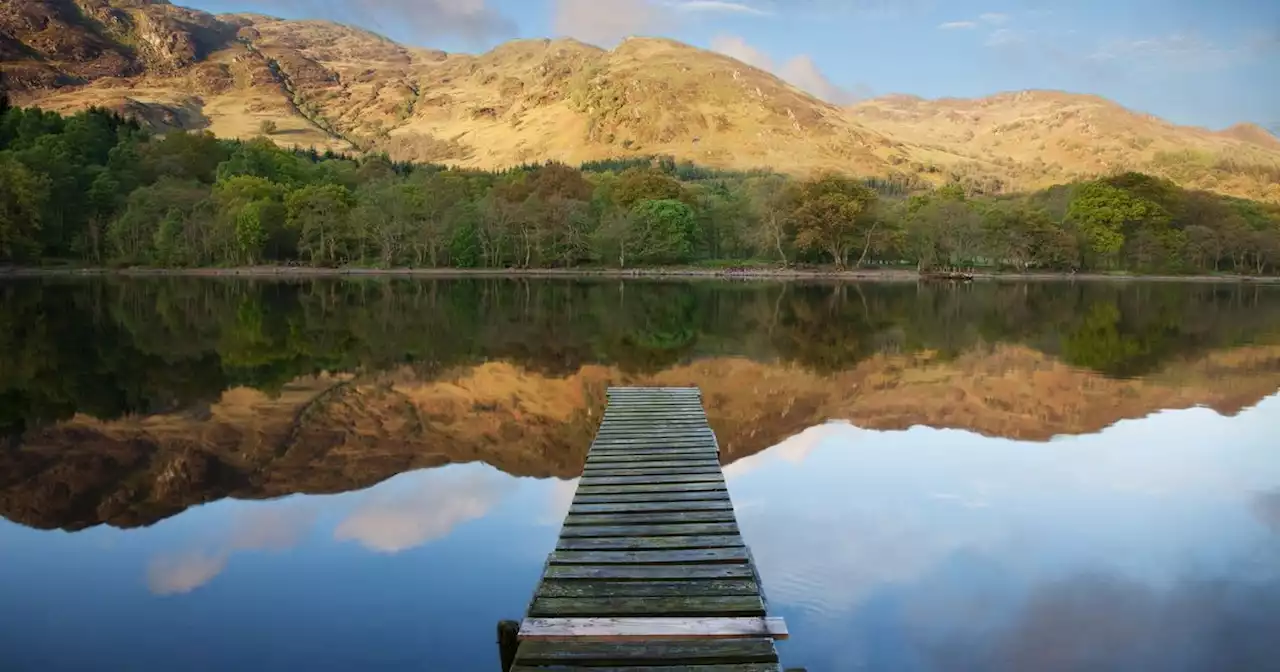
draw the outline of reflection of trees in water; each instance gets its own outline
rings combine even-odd
[[[1111,376],[1142,376],[1172,359],[1227,346],[1272,339],[1280,326],[1280,293],[1271,287],[1136,283],[994,283],[959,286],[900,284],[836,285],[549,281],[478,279],[431,281],[372,279],[283,282],[164,278],[61,282],[9,282],[0,287],[0,428],[10,433],[64,418],[77,411],[100,417],[181,408],[216,399],[222,389],[243,385],[273,391],[299,376],[324,371],[370,371],[409,364],[428,376],[452,366],[501,358],[549,374],[566,373],[593,361],[636,372],[653,372],[708,354],[790,360],[821,372],[843,370],[876,353],[932,350],[946,358],[995,341],[1021,343]]]

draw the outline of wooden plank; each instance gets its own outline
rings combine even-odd
[[[723,476],[721,472],[711,474],[671,475],[623,476],[595,476],[588,474],[583,476],[579,483],[593,485],[607,485],[669,483],[723,482]]]
[[[574,504],[618,504],[630,502],[715,502],[722,499],[728,499],[728,490],[697,490],[691,493],[639,493],[617,494],[587,494],[577,493],[573,499]]]
[[[759,585],[751,579],[699,579],[693,580],[622,581],[599,580],[593,581],[571,580],[545,580],[540,583],[536,595],[542,597],[640,597],[760,595]]]
[[[604,435],[620,432],[639,433],[645,436],[676,433],[682,434],[706,431],[710,431],[705,420],[645,420],[604,420],[599,428],[598,435]]]
[[[640,551],[554,551],[550,556],[550,563],[562,565],[569,564],[589,565],[602,564],[723,564],[746,563],[749,557],[744,547],[732,548]]]
[[[618,485],[595,486],[587,485],[578,485],[577,494],[632,494],[644,492],[685,492],[726,490],[726,485],[719,483],[669,483]]]
[[[590,455],[584,466],[585,470],[651,469],[694,468],[703,468],[718,469],[722,468],[717,455],[714,451],[701,451],[701,454],[685,454],[677,455],[680,459],[673,460],[663,456],[650,456],[658,458],[647,462],[612,462],[608,461],[609,456],[604,454],[594,455],[601,460],[592,460]],[[634,453],[625,456],[632,457]]]
[[[570,513],[563,522],[564,526],[592,525],[590,526],[607,525],[613,526],[622,525],[699,523],[712,522],[735,522],[735,513],[731,510],[701,511],[660,512],[624,513],[582,514]]]
[[[642,446],[647,447],[656,444],[668,444],[672,447],[717,445],[712,432],[681,433],[676,436],[640,435],[634,436],[610,436],[597,434],[592,446],[602,445],[619,446]]]
[[[643,457],[651,459],[682,459],[688,457],[693,457],[707,459],[719,459],[719,453],[718,447],[712,443],[697,444],[681,444],[665,442],[655,442],[651,444],[630,445],[626,444],[599,444],[592,447],[588,454],[588,459],[600,457]]]
[[[656,666],[646,665],[641,667],[631,666],[620,667],[616,666],[603,667],[589,666],[585,667],[577,665],[568,666],[556,665],[542,665],[532,666],[516,665],[511,668],[511,672],[782,672],[780,665],[776,663],[745,663],[741,664],[683,665],[672,666],[662,665]]]
[[[529,617],[563,617],[586,616],[606,617],[625,616],[655,616],[678,617],[707,616],[764,616],[764,603],[758,595],[741,596],[685,596],[663,597],[610,597],[564,598],[540,597],[535,598],[529,610]]]
[[[722,469],[718,461],[707,465],[689,464],[671,467],[652,467],[644,465],[636,466],[607,466],[593,466],[588,469],[584,467],[584,475],[597,477],[604,476],[675,475],[706,474],[722,474]]]
[[[572,503],[568,514],[636,513],[713,511],[733,511],[733,504],[728,498],[719,500],[707,501],[660,502],[591,503]]]
[[[670,580],[681,581],[715,579],[755,579],[754,571],[749,564],[710,565],[559,565],[546,567],[544,578],[548,580],[615,581],[641,581]]]
[[[782,618],[741,617],[701,618],[639,618],[618,617],[614,618],[526,618],[520,623],[519,638],[529,641],[587,638],[599,641],[612,641],[636,638],[721,638],[770,637],[776,639],[786,639],[789,634]]]
[[[735,663],[777,663],[776,646],[771,638],[716,639],[687,640],[654,638],[635,642],[604,642],[570,641],[566,642],[530,641],[522,642],[517,654],[516,665],[565,664],[577,666],[674,665],[697,665]]]
[[[730,534],[673,536],[638,536],[595,538],[583,538],[571,537],[561,538],[557,545],[557,550],[672,550],[743,547],[742,536],[735,532]]]
[[[564,526],[561,531],[561,540],[569,538],[626,537],[640,536],[649,537],[715,534],[739,534],[739,529],[735,523],[692,523],[688,524],[599,526]]]
[[[585,465],[590,466],[601,464],[641,464],[645,466],[656,466],[650,463],[658,463],[675,464],[687,462],[700,462],[719,463],[719,454],[714,450],[699,449],[691,451],[657,454],[636,451],[611,453],[607,451],[591,452]]]

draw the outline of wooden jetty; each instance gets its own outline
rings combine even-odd
[[[777,672],[781,669],[774,641],[788,636],[782,619],[768,617],[760,578],[739,530],[720,464],[718,444],[708,424],[698,388],[609,388],[608,405],[556,545],[523,621],[498,626],[503,670],[534,672],[606,670],[644,670],[654,672]]]

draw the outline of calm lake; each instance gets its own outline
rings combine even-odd
[[[165,278],[0,281],[0,670],[498,670],[495,623],[521,617],[555,541],[611,384],[699,386],[722,449],[730,491],[774,613],[786,618],[793,638],[779,646],[785,664],[818,672],[852,670],[1280,670],[1280,286],[1162,283],[981,283],[969,285],[366,279],[289,282]]]

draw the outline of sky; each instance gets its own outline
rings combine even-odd
[[[608,48],[630,35],[660,36],[719,51],[768,70],[819,97],[840,104],[895,92],[931,98],[984,96],[1004,91],[1051,89],[1102,95],[1138,111],[1154,114],[1177,123],[1220,128],[1248,120],[1280,133],[1280,3],[1273,0],[826,0],[184,0],[178,2],[214,12],[253,11],[288,18],[322,18],[360,25],[403,43],[467,52],[482,51],[508,39],[569,36]]]

